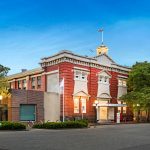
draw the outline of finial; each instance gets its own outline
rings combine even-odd
[[[102,28],[97,31],[100,32],[101,32],[101,38],[102,42],[101,42],[103,46],[103,32],[104,32],[103,28]]]

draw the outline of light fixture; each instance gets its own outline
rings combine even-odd
[[[95,104],[97,105],[99,103],[98,100],[95,100],[94,103]]]
[[[2,100],[3,96],[1,94],[0,96],[0,100]]]

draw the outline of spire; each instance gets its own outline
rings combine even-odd
[[[108,47],[103,44],[104,42],[103,43],[104,40],[103,35],[104,31],[103,28],[102,28],[97,31],[101,33],[101,44],[97,49],[97,55],[106,54],[108,53]]]

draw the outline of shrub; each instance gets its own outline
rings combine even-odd
[[[11,122],[5,121],[3,122],[4,121],[0,122],[0,130],[22,130],[26,129],[26,126],[24,124],[17,122]]]
[[[57,129],[72,128],[86,128],[88,126],[88,122],[86,121],[66,121],[64,122],[52,122],[40,123],[33,125],[33,128],[37,128],[50,129]]]

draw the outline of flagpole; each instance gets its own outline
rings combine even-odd
[[[100,32],[101,32],[101,41],[103,45],[103,36],[104,38],[103,34],[104,30],[102,28],[97,31]]]
[[[65,119],[64,109],[65,105],[64,100],[64,84],[63,87],[63,123]],[[64,78],[63,79],[64,81]]]

